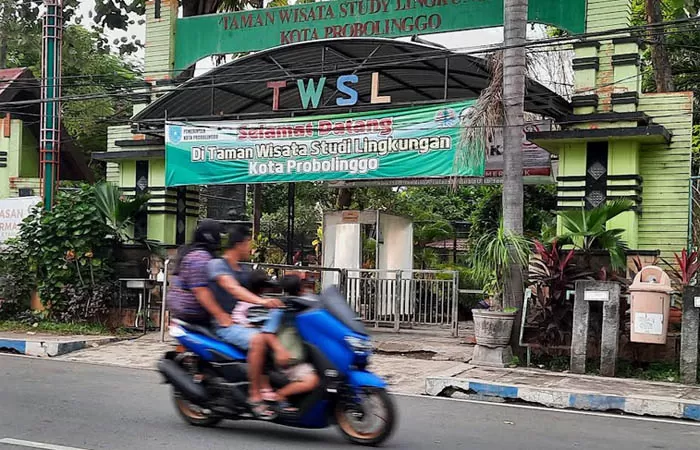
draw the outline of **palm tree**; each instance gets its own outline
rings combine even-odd
[[[503,193],[502,198],[504,227],[506,231],[515,235],[523,235],[523,205],[524,201],[523,186],[522,130],[524,126],[524,107],[526,64],[526,44],[528,0],[504,0],[504,11],[505,23],[504,36],[505,46],[503,60],[503,97],[505,125],[503,134],[504,140],[504,150]],[[512,257],[509,273],[507,295],[504,299],[504,306],[521,309],[524,297],[523,284],[523,267],[516,257]]]
[[[462,137],[463,144],[456,155],[455,165],[471,161],[481,156],[478,152],[486,148],[485,144],[494,138],[496,128],[503,127],[504,164],[503,177],[502,216],[504,232],[511,236],[523,236],[523,205],[524,201],[523,180],[522,130],[524,126],[524,101],[527,58],[525,45],[526,41],[528,0],[504,0],[505,26],[504,35],[505,47],[503,51],[494,53],[490,59],[491,80],[489,86],[481,92]],[[505,276],[503,306],[508,309],[521,310],[524,297],[524,266],[520,262],[515,248],[511,247],[510,267]],[[513,348],[518,349],[519,322],[516,318],[513,336]]]

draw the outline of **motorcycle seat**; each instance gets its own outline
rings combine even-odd
[[[187,323],[182,321],[178,321],[180,326],[184,329],[191,332],[203,335],[216,340],[221,341],[221,339],[210,329],[206,327],[199,325]]]
[[[215,334],[213,330],[207,327],[201,325],[191,324],[177,319],[178,326],[179,325],[184,329],[191,332],[203,335],[207,337],[223,343],[234,348],[238,348],[232,344],[225,341]],[[247,353],[245,350],[239,349],[245,353]]]

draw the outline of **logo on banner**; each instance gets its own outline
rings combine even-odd
[[[182,126],[170,125],[168,128],[168,135],[169,141],[176,144],[181,142],[182,138]]]
[[[447,127],[451,127],[456,125],[459,119],[454,109],[450,108],[446,108],[438,111],[435,116],[435,122],[437,122],[439,126],[444,128]]]

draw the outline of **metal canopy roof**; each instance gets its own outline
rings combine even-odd
[[[176,87],[156,100],[133,118],[135,132],[161,132],[166,117],[170,120],[215,120],[221,118],[258,118],[287,117],[291,115],[349,112],[347,108],[334,105],[337,95],[335,77],[353,73],[359,76],[359,82],[353,85],[359,93],[359,102],[352,110],[377,109],[377,105],[370,105],[372,72],[380,72],[380,95],[391,95],[391,105],[379,105],[385,108],[403,105],[452,101],[476,98],[489,82],[488,66],[484,59],[418,43],[379,38],[344,38],[312,41],[288,45],[249,55],[213,69]],[[571,113],[571,105],[564,99],[537,82],[528,78],[525,110],[557,119]],[[328,77],[319,109],[303,110],[295,80],[313,78],[317,79],[322,76]],[[280,111],[272,112],[272,91],[266,82],[288,80],[287,87],[280,91]]]

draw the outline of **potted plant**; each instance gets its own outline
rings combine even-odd
[[[473,246],[471,267],[475,281],[479,281],[489,295],[488,302],[490,307],[486,309],[473,309],[475,336],[477,345],[492,348],[509,346],[514,321],[518,310],[514,308],[504,308],[502,300],[504,294],[509,287],[511,260],[523,267],[526,267],[530,254],[530,242],[524,237],[505,230],[502,221],[499,228],[482,236]]]
[[[137,216],[143,209],[148,201],[148,196],[142,195],[131,198],[125,198],[117,186],[109,183],[100,183],[95,188],[95,199],[97,209],[111,232],[105,238],[113,242],[117,273],[119,278],[147,278],[152,254],[160,251],[158,244],[146,239],[138,239],[133,236],[132,230]]]

